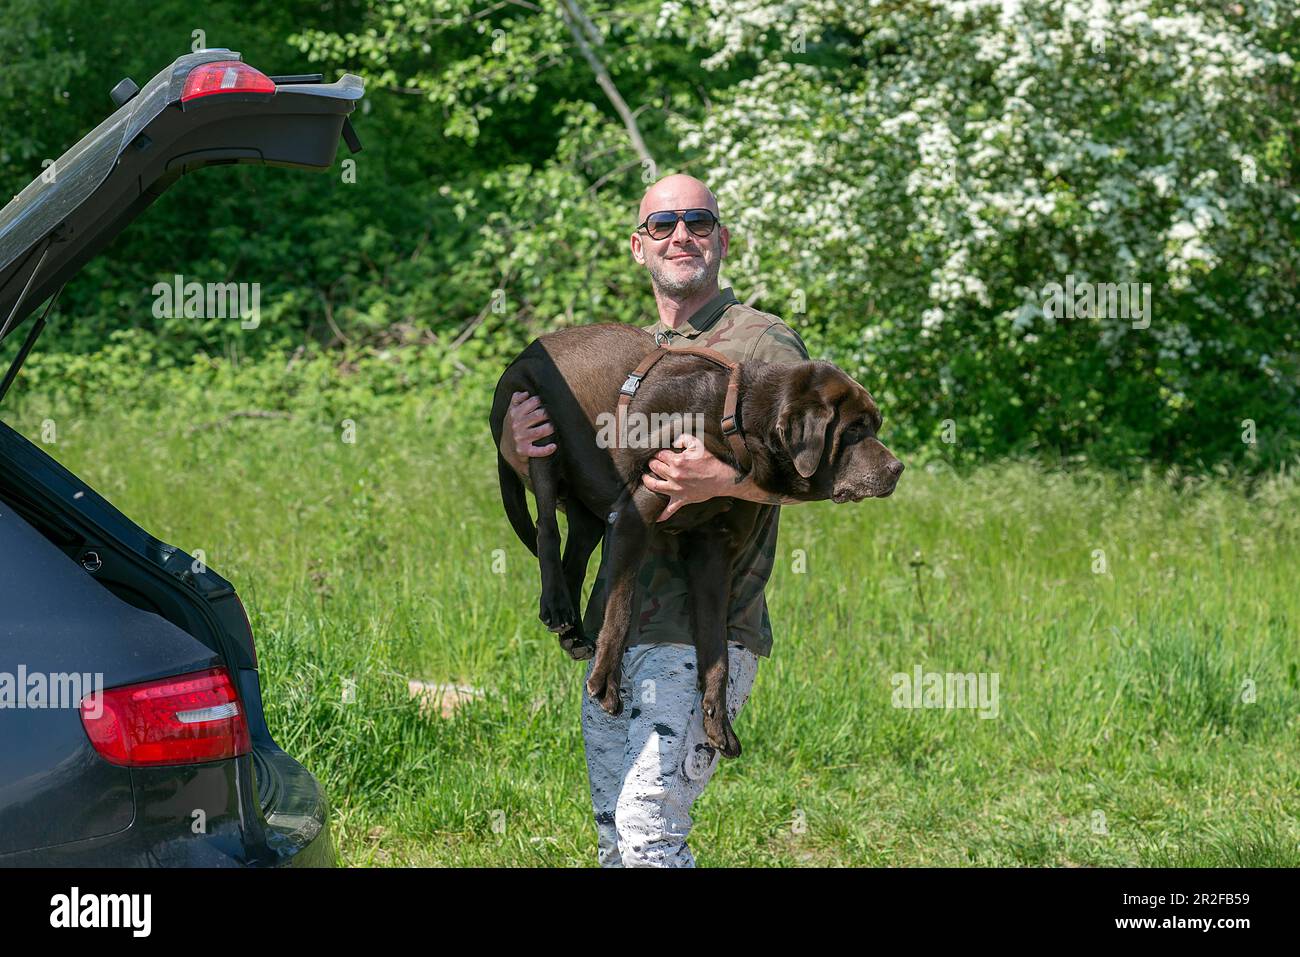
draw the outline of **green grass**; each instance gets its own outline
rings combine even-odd
[[[843,506],[821,503],[783,509],[779,561],[768,592],[776,646],[736,727],[746,753],[723,766],[697,806],[691,842],[701,865],[1300,865],[1300,586],[1300,481],[1266,478],[1248,494],[1237,482],[1059,473],[1011,462],[963,474],[912,467],[891,500]],[[304,420],[242,421],[190,435],[179,410],[58,418],[58,444],[46,448],[152,533],[206,559],[241,590],[255,627],[271,726],[279,742],[321,778],[330,794],[341,859],[352,865],[594,865],[595,841],[578,718],[582,665],[569,660],[538,621],[536,562],[514,538],[501,511],[483,416],[454,427],[425,409],[357,420],[357,443],[343,444],[337,429]],[[891,674],[924,670],[999,674],[1000,715],[987,721],[970,712],[892,708]],[[489,692],[448,719],[422,716],[405,691],[408,677],[472,684]],[[42,417],[29,402],[13,425],[36,439]],[[344,678],[356,680],[356,703],[343,703]]]

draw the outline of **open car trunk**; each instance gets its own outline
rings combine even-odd
[[[230,812],[251,860],[270,864],[286,858],[325,828],[324,800],[313,777],[275,745],[265,724],[253,636],[232,584],[179,549],[151,536],[25,438],[0,422],[0,581],[15,589],[33,572],[47,586],[29,610],[0,605],[0,659],[76,669],[90,663],[112,686],[215,662],[225,667],[235,682],[248,722],[253,752],[201,773],[234,775],[238,806]],[[323,170],[333,166],[340,139],[360,149],[347,118],[364,93],[362,80],[349,74],[328,85],[318,76],[268,77],[245,65],[236,52],[215,48],[182,56],[138,90],[127,80],[114,91],[115,111],[0,210],[0,344],[26,325],[26,335],[0,385],[1,401],[46,320],[28,321],[43,302],[50,309],[59,290],[123,228],[183,174],[211,165],[245,163]],[[158,771],[123,772],[86,758],[84,733],[75,715],[43,711],[22,716],[67,746],[58,774],[36,774],[39,761],[0,760],[0,827],[37,822],[0,845],[0,855],[71,846],[130,827],[151,780],[164,798],[175,781]],[[60,608],[60,598],[103,588],[105,594],[82,601],[123,623],[113,634],[129,646],[114,658],[110,642],[90,656],[56,644],[40,625]],[[84,821],[68,794],[108,795]],[[148,653],[151,641],[167,653]],[[69,624],[70,641],[82,633]]]
[[[183,174],[211,165],[245,163],[323,170],[333,165],[340,136],[359,149],[347,118],[364,92],[362,79],[348,73],[331,85],[319,82],[317,77],[268,78],[242,64],[239,53],[214,48],[182,56],[155,77],[35,179],[0,212],[0,341],[4,340],[134,218]],[[215,88],[196,94],[193,76],[206,68]],[[242,85],[250,73],[261,78],[257,87]],[[225,74],[212,64],[228,64]]]

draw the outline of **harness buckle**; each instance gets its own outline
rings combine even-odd
[[[729,416],[724,415],[721,419],[722,435],[729,436],[738,432],[739,430],[736,423],[736,417],[734,414]]]
[[[630,373],[620,389],[620,394],[628,396],[634,396],[639,386],[642,376],[635,373]]]

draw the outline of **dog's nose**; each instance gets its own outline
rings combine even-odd
[[[900,460],[894,459],[887,466],[887,470],[896,478],[901,475],[904,470],[905,466]]]

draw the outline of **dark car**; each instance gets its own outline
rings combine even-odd
[[[191,556],[149,535],[33,444],[0,422],[0,866],[333,865],[326,799],[315,777],[275,744],[265,724],[253,634],[232,584]],[[317,75],[267,77],[227,49],[206,49],[181,57],[141,89],[126,79],[111,92],[118,109],[0,211],[0,344],[23,339],[0,385],[0,401],[35,342],[60,289],[112,238],[180,176],[206,166],[243,163],[323,170],[334,164],[340,137],[359,149],[348,117],[363,94],[362,80],[349,74],[328,85]]]

